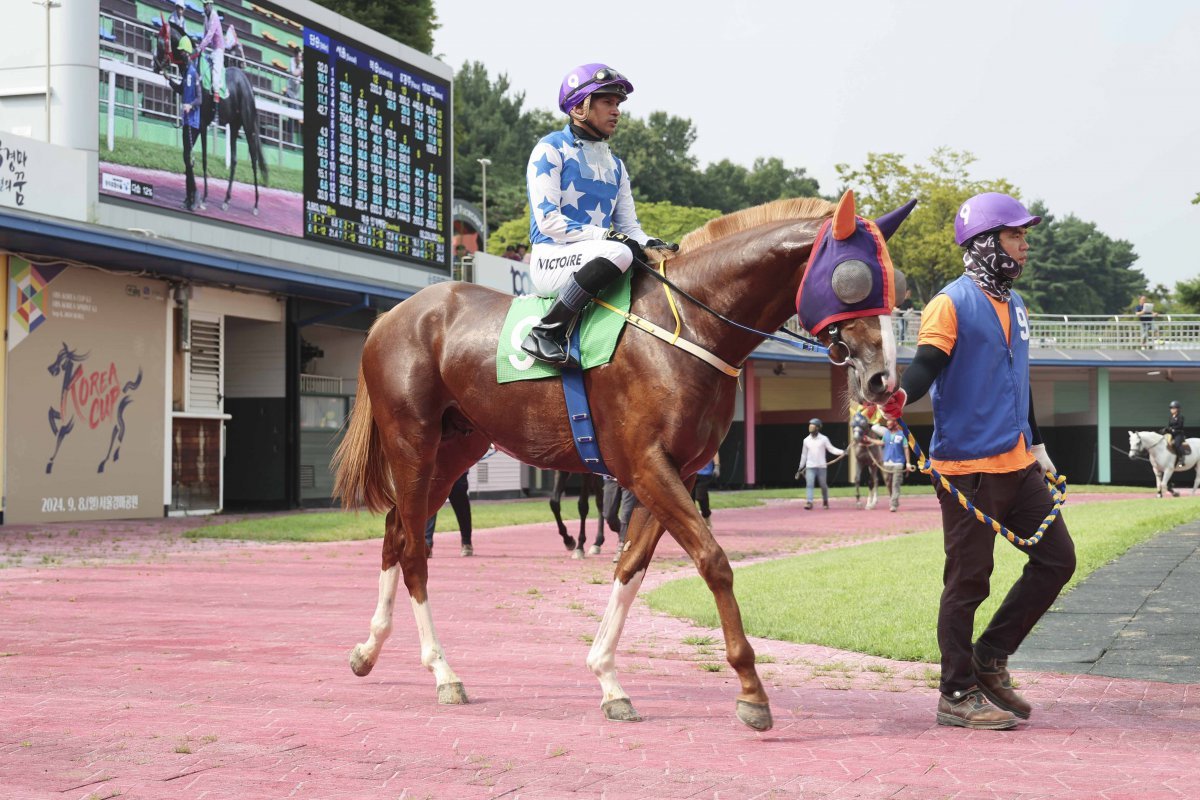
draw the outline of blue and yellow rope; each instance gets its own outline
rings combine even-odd
[[[1067,484],[1065,475],[1055,473],[1046,475],[1045,480],[1054,503],[1052,509],[1039,526],[1035,534],[1026,539],[1020,537],[995,520],[978,509],[952,484],[933,467],[931,461],[921,450],[917,444],[915,438],[903,420],[898,420],[917,462],[917,468],[921,473],[929,475],[935,483],[940,482],[943,488],[957,499],[962,507],[995,532],[1018,546],[1031,547],[1039,542],[1047,529],[1060,514],[1067,497]]]

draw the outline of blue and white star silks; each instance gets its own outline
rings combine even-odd
[[[607,143],[583,140],[575,137],[568,127],[544,136],[534,148],[527,166],[527,183],[531,211],[530,226],[530,244],[565,244],[582,241],[603,239],[611,226],[644,245],[649,238],[638,222],[628,176],[623,163],[611,151]]]

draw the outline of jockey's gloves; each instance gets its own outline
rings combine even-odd
[[[646,243],[644,247],[646,249],[650,249],[665,250],[671,252],[677,252],[679,248],[679,245],[675,243],[671,243],[657,238],[651,238]]]
[[[1057,469],[1048,455],[1044,443],[1040,443],[1032,446],[1031,451],[1044,472],[1049,475],[1050,474],[1057,475]]]

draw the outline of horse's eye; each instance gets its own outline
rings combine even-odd
[[[842,262],[834,269],[831,280],[832,287],[836,295],[843,303],[850,304],[861,302],[870,294],[873,283],[873,277],[871,267],[861,260],[851,259]]]

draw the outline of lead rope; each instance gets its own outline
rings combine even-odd
[[[1066,476],[1056,473],[1046,474],[1044,478],[1054,503],[1051,510],[1039,526],[1035,534],[1026,539],[1020,537],[998,522],[978,509],[952,484],[933,467],[930,459],[921,451],[913,435],[902,418],[898,420],[917,462],[917,469],[922,473],[929,475],[935,483],[939,482],[945,490],[954,496],[963,508],[1011,542],[1021,547],[1031,547],[1040,541],[1048,527],[1060,513],[1067,496],[1067,485]]]

